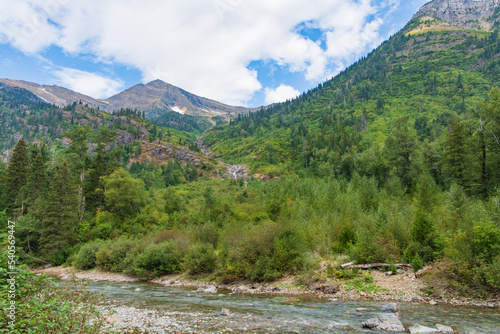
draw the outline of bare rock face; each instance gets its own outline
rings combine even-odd
[[[481,29],[490,30],[495,20],[488,21],[489,17],[494,19],[495,10],[500,4],[500,0],[434,0],[425,5],[415,14],[414,18],[427,15],[432,16],[459,28],[466,29]]]
[[[12,152],[11,150],[7,150],[3,152],[0,158],[1,158],[1,162],[4,163],[8,163],[10,160],[11,154],[12,156]]]

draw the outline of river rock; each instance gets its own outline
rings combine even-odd
[[[224,308],[222,309],[220,314],[223,316],[228,316],[230,315],[230,311],[228,309]]]
[[[204,289],[205,288],[200,288],[197,290],[198,292],[209,293],[213,294],[217,293],[217,289],[216,286],[212,285],[208,286],[208,287]]]
[[[430,300],[429,303],[429,305],[433,306],[437,305],[437,302],[433,300]]]
[[[334,294],[341,290],[340,289],[339,286],[332,284],[324,284],[322,285],[317,285],[313,287],[313,290],[322,292],[325,294]]]
[[[141,291],[141,289],[140,288],[137,288],[133,291],[139,292],[137,291]]]
[[[415,324],[415,325],[409,328],[410,333],[413,334],[436,334],[440,333],[437,329],[428,327],[422,326],[419,324]]]
[[[372,329],[389,331],[396,332],[404,332],[405,329],[401,322],[396,315],[392,314],[385,315],[380,315],[376,318],[370,319],[362,323],[362,327]]]
[[[395,303],[389,303],[383,306],[383,311],[385,312],[398,313],[400,309],[399,310],[399,306]]]
[[[438,325],[437,323],[436,328],[440,333],[451,334],[455,333],[454,332],[454,331],[451,327],[439,324]]]
[[[248,287],[244,286],[239,286],[233,289],[234,294],[235,293],[244,293],[248,291],[249,290]]]
[[[118,318],[115,317],[111,317],[107,319],[106,322],[111,324],[112,323],[117,323],[122,322],[122,320]]]

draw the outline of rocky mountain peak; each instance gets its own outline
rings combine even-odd
[[[474,29],[491,30],[500,13],[500,0],[433,0],[425,5],[415,14],[414,18],[424,16],[431,16],[457,27],[464,29]]]

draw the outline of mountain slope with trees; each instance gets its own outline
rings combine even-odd
[[[214,278],[223,281],[270,281],[292,274],[301,285],[319,282],[351,283],[368,290],[369,276],[364,277],[356,270],[339,267],[343,263],[410,263],[415,271],[430,264],[426,277],[429,296],[443,293],[494,300],[500,298],[500,88],[500,47],[497,31],[465,30],[434,18],[418,17],[379,48],[331,80],[295,99],[243,116],[206,134],[203,141],[230,163],[246,162],[255,172],[278,178],[220,179],[212,159],[196,168],[172,158],[165,163],[146,163],[139,158],[175,145],[175,157],[182,148],[175,142],[189,142],[190,134],[172,132],[142,120],[142,112],[126,109],[109,116],[76,103],[62,110],[44,105],[31,95],[3,100],[2,118],[12,126],[2,128],[2,143],[9,144],[11,135],[21,132],[25,139],[17,138],[9,165],[0,164],[1,226],[3,232],[8,218],[16,220],[16,241],[22,263],[68,264],[83,269],[98,267],[147,279],[173,273]],[[45,148],[38,125],[54,134],[60,149]],[[63,213],[55,209],[59,201],[66,207]]]
[[[392,175],[403,176],[403,185],[409,189],[412,185],[410,181],[423,172],[429,172],[439,185],[451,184],[447,163],[454,159],[445,155],[448,134],[463,128],[453,123],[461,122],[467,137],[467,163],[469,184],[465,185],[468,191],[492,193],[498,181],[498,163],[495,133],[488,129],[497,127],[494,112],[483,103],[495,103],[497,91],[491,88],[500,86],[500,45],[497,31],[467,30],[430,17],[426,11],[425,16],[417,16],[401,31],[368,55],[329,81],[295,99],[240,117],[228,126],[212,129],[204,138],[204,143],[230,161],[245,161],[257,172],[272,175],[290,174],[311,175],[322,177],[330,176],[351,178],[354,172],[376,178],[381,185]]]

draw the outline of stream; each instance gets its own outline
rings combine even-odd
[[[214,294],[199,293],[192,289],[166,287],[150,283],[126,283],[94,282],[86,286],[91,292],[104,294],[108,304],[118,310],[114,316],[119,319],[122,329],[127,324],[135,324],[135,328],[147,330],[151,333],[339,333],[371,332],[361,327],[361,323],[382,313],[383,302],[355,301],[326,301],[311,297],[251,295],[232,294],[225,292]],[[500,313],[498,309],[471,307],[454,307],[446,305],[431,306],[427,304],[409,303],[398,303],[402,322],[406,329],[417,323],[430,327],[440,324],[451,326],[459,333],[500,333]],[[147,314],[156,316],[156,320],[140,320],[150,318]],[[227,309],[225,315],[220,314],[222,309]]]

